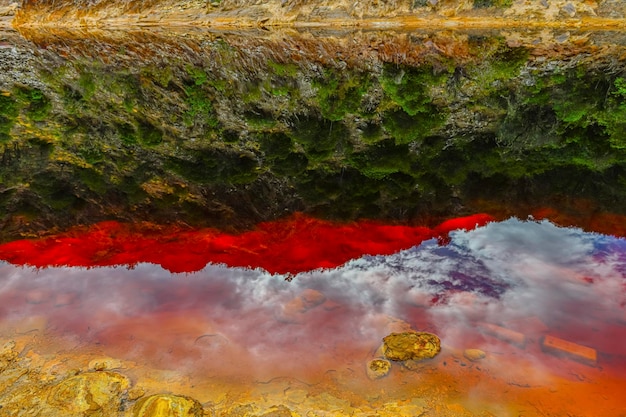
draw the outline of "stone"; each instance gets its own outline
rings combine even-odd
[[[133,410],[133,417],[202,417],[204,413],[202,406],[198,401],[188,397],[169,394],[158,394],[143,398],[137,402]]]
[[[46,301],[50,298],[50,294],[43,290],[36,289],[28,291],[25,295],[25,299],[27,303],[32,304],[40,304]]]
[[[499,326],[489,323],[479,323],[478,326],[479,330],[484,333],[495,337],[499,339],[507,342],[520,348],[524,349],[526,344],[526,336],[522,333],[514,331],[510,329]]]
[[[393,361],[404,361],[415,360],[417,361],[432,358],[438,354],[441,349],[441,345],[439,337],[433,334],[426,332],[404,332],[400,333],[392,333],[383,339],[383,353],[386,358]]]
[[[127,398],[132,401],[134,401],[144,396],[145,395],[145,391],[142,387],[138,387],[136,386],[131,388],[130,388],[127,393]]]
[[[292,417],[293,415],[290,409],[282,405],[277,405],[279,406],[274,406],[267,412],[261,415],[261,417]]]
[[[310,289],[306,289],[299,295],[303,302],[303,307],[307,310],[315,307],[322,304],[326,301],[326,296],[321,292],[316,290]]]
[[[54,306],[57,307],[62,307],[70,305],[74,303],[78,298],[78,293],[74,292],[67,292],[65,293],[57,294],[54,300]]]
[[[48,404],[60,410],[65,415],[90,415],[98,409],[98,415],[107,416],[117,415],[117,411],[121,405],[122,393],[130,387],[130,381],[126,376],[111,372],[87,372],[67,378],[51,388],[47,400]]]
[[[465,349],[463,353],[463,356],[467,359],[473,362],[476,361],[483,359],[486,357],[486,353],[484,351],[477,349]]]
[[[567,2],[561,9],[561,10],[566,16],[570,17],[574,17],[576,14],[576,8],[571,2]]]
[[[597,352],[595,349],[549,335],[546,335],[541,341],[541,347],[543,351],[558,356],[563,356],[587,365],[594,366],[597,364]]]
[[[379,379],[386,376],[390,371],[391,367],[391,363],[387,360],[378,358],[379,359],[374,359],[368,362],[366,366],[366,372],[368,377],[372,380]]]
[[[89,370],[98,371],[108,370],[119,369],[124,367],[121,361],[113,358],[103,357],[104,358],[99,358],[91,360],[88,365]]]

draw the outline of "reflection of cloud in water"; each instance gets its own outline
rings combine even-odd
[[[468,337],[488,351],[489,338],[477,337],[476,328],[482,321],[507,326],[525,332],[546,331],[532,324],[542,323],[553,332],[573,337],[575,342],[612,352],[615,345],[624,344],[623,333],[609,337],[596,332],[591,339],[589,328],[604,330],[607,317],[613,320],[624,315],[624,242],[618,239],[555,226],[548,222],[525,222],[513,219],[466,232],[452,232],[450,244],[442,248],[433,240],[390,256],[367,256],[350,262],[338,269],[298,274],[292,282],[259,271],[213,266],[191,275],[171,275],[158,266],[142,264],[131,270],[123,268],[54,268],[35,271],[1,264],[0,298],[3,317],[17,320],[20,316],[47,314],[51,327],[62,333],[110,345],[127,343],[142,356],[179,350],[178,364],[187,358],[194,367],[222,366],[218,363],[199,365],[197,361],[219,352],[223,366],[237,364],[246,367],[264,362],[281,370],[344,361],[349,353],[359,352],[364,355],[376,348],[387,331],[390,316],[407,321],[417,330],[426,329],[437,331],[446,346],[466,347]],[[325,297],[319,305],[298,300],[307,288],[321,292]],[[68,292],[79,293],[78,301],[70,305],[54,307],[55,297]],[[48,299],[37,303],[24,303],[25,294],[34,289],[49,293]],[[235,359],[226,357],[224,352],[230,349],[240,355]]]

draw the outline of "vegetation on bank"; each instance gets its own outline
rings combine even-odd
[[[1,211],[32,220],[42,211],[63,216],[97,213],[102,218],[151,215],[217,223],[245,215],[261,221],[298,208],[333,218],[379,217],[405,219],[424,209],[446,211],[459,200],[501,196],[524,200],[555,193],[592,197],[614,211],[623,211],[626,170],[626,70],[574,67],[558,62],[545,65],[531,58],[527,50],[480,37],[471,40],[470,46],[481,52],[476,59],[462,62],[436,55],[417,67],[387,62],[367,69],[299,61],[264,60],[254,71],[238,65],[240,51],[219,40],[208,46],[209,51],[192,62],[173,58],[127,67],[83,59],[42,62],[38,88],[17,83],[0,94]]]

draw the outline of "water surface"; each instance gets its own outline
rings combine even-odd
[[[455,404],[473,415],[538,415],[542,413],[619,416],[625,411],[620,392],[626,382],[626,280],[626,244],[623,239],[556,226],[548,221],[522,221],[514,218],[470,230],[452,232],[446,245],[434,239],[392,255],[364,256],[337,268],[298,273],[291,282],[261,270],[212,265],[192,274],[174,274],[148,263],[133,267],[61,268],[28,269],[2,264],[1,300],[4,337],[28,337],[36,350],[56,349],[76,355],[106,356],[122,360],[139,385],[150,379],[150,372],[167,372],[167,388],[211,404],[223,401],[224,390],[231,393],[228,401],[244,399],[269,406],[273,400],[300,412],[336,407],[345,414],[379,408],[392,402],[422,407],[426,413]],[[444,349],[437,357],[409,369],[395,362],[388,377],[372,381],[366,377],[365,367],[389,332],[410,329],[439,334]],[[585,357],[542,350],[542,339],[548,335],[593,349],[598,358],[590,363]],[[473,363],[462,355],[467,348],[484,350],[486,358]],[[523,345],[494,331],[494,326],[524,335]],[[332,394],[334,405],[324,401],[323,393]]]

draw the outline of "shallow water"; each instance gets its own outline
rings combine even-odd
[[[139,264],[134,267],[56,268],[35,269],[2,264],[0,296],[2,338],[28,337],[33,350],[94,358],[104,356],[123,361],[138,385],[150,386],[152,379],[160,379],[168,391],[194,396],[207,405],[250,401],[256,404],[284,404],[305,416],[306,410],[338,410],[345,415],[368,410],[388,410],[391,402],[435,415],[586,415],[621,416],[626,410],[620,395],[626,382],[626,240],[557,226],[547,221],[523,221],[513,218],[467,231],[453,231],[447,245],[434,239],[390,255],[361,257],[336,268],[299,273],[290,281],[263,271],[209,264],[199,272],[174,275],[154,264]],[[395,362],[388,377],[369,381],[364,368],[388,333],[410,329],[435,333],[442,339],[442,352],[433,359],[416,364],[413,370]],[[569,349],[547,350],[544,345],[552,336],[579,345]],[[468,348],[484,350],[486,358],[470,361],[462,354]]]

